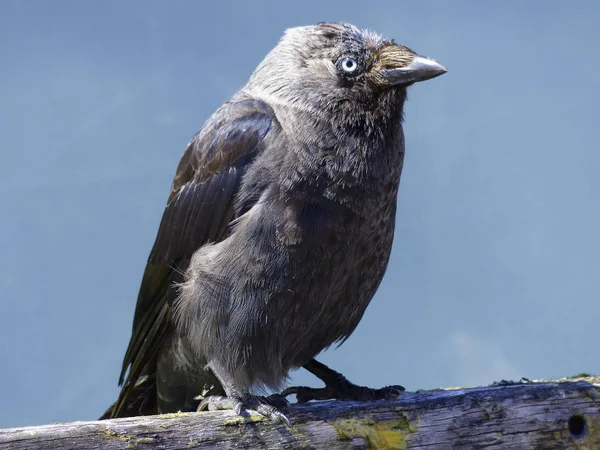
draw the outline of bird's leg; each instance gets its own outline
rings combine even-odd
[[[263,396],[251,395],[249,392],[240,390],[229,376],[225,375],[226,372],[215,370],[212,364],[211,368],[221,383],[226,393],[226,396],[219,396],[215,395],[204,398],[198,407],[198,411],[211,410],[232,410],[237,414],[245,417],[249,416],[246,410],[250,409],[256,411],[260,414],[269,418],[275,422],[281,422],[291,428],[291,423],[287,417],[280,411],[287,409],[289,403],[283,396],[276,394],[267,397]]]
[[[367,401],[376,400],[395,400],[404,389],[404,387],[397,385],[389,386],[378,389],[355,385],[346,379],[343,375],[312,358],[308,363],[302,366],[325,383],[325,388],[313,388],[300,386],[296,387],[291,387],[283,391],[281,395],[285,397],[289,395],[296,394],[298,403],[305,403],[312,400],[327,400],[331,399],[342,400]]]

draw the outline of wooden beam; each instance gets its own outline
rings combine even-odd
[[[190,448],[213,449],[239,448],[300,449],[316,448],[331,449],[446,449],[453,448],[520,449],[600,449],[600,377],[585,376],[579,378],[539,382],[500,383],[487,387],[460,389],[445,389],[404,394],[395,402],[322,402],[294,406],[288,415],[294,424],[292,430],[281,424],[276,425],[259,415],[237,416],[230,411],[173,414],[101,421],[65,423],[0,430],[0,449],[45,449],[173,449]]]

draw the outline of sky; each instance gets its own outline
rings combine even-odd
[[[600,340],[600,153],[598,143],[600,3],[593,1],[498,2],[462,1],[229,1],[215,2],[151,0],[55,1],[3,0],[0,4],[0,208],[0,404],[0,428],[77,420],[94,420],[116,399],[121,361],[130,336],[132,316],[143,269],[155,237],[177,163],[188,141],[213,111],[239,89],[286,28],[324,21],[347,21],[378,32],[444,64],[450,70],[444,76],[411,87],[405,110],[406,156],[399,194],[395,241],[387,275],[355,333],[340,348],[328,350],[318,357],[356,383],[376,387],[402,383],[408,390],[488,384],[502,379],[553,378],[584,372],[600,373],[597,344]],[[292,374],[291,382],[319,386],[318,380],[302,369]]]

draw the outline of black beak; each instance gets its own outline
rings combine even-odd
[[[392,68],[382,71],[382,75],[390,85],[409,84],[434,78],[447,72],[447,69],[442,65],[431,59],[419,55],[415,55],[414,59],[408,66]]]

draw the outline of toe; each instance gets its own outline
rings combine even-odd
[[[283,423],[291,428],[291,421],[278,409],[288,409],[289,403],[285,398],[278,394],[267,397],[248,395],[242,398],[215,396],[206,397],[198,407],[198,411],[203,411],[207,410],[211,411],[220,410],[233,410],[237,415],[244,416],[248,416],[247,409],[255,410],[260,414],[271,419],[273,422]]]
[[[297,403],[306,403],[313,400],[327,400],[333,398],[332,393],[329,388],[313,388],[301,386],[296,387],[290,387],[283,391],[281,395],[284,397],[291,395],[296,395],[296,399]]]
[[[231,399],[221,396],[209,396],[202,400],[197,409],[199,411],[203,411],[207,410],[212,411],[228,409],[233,409],[233,405]]]
[[[389,386],[376,390],[376,399],[382,399],[390,401],[393,401],[397,399],[405,389],[403,386],[397,385],[392,385],[394,386]]]
[[[273,406],[269,404],[263,403],[259,403],[255,408],[259,414],[269,418],[272,421],[276,423],[284,423],[288,427],[292,427],[290,420],[283,413]]]

